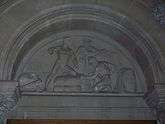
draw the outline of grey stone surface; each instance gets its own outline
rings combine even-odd
[[[106,119],[104,120],[111,119],[117,119],[132,120],[140,119],[153,120],[155,119],[154,115],[150,112],[150,110],[146,105],[143,99],[143,97],[137,95],[133,95],[129,96],[129,95],[122,96],[111,94],[111,96],[101,96],[103,95],[97,96],[91,96],[82,94],[76,95],[69,95],[51,94],[47,95],[43,94],[37,95],[31,95],[29,94],[28,96],[24,94],[17,109],[11,113],[11,114],[9,118],[24,118],[29,119],[31,118],[36,119],[36,118],[61,119]]]
[[[9,81],[0,81],[0,87],[1,85],[0,90],[0,123],[5,124],[6,120],[8,117],[9,111],[10,113],[15,106],[16,106],[19,96],[19,91],[17,89],[18,84],[17,82]]]
[[[162,69],[164,64],[162,61],[164,59],[162,52],[164,48],[158,37],[159,31],[163,34],[163,29],[155,24],[147,10],[141,3],[135,0],[116,0],[112,1],[106,0],[45,0],[7,0],[0,3],[0,70],[0,79],[5,80],[0,90],[3,93],[9,90],[15,91],[15,82],[19,81],[18,86],[22,96],[13,112],[9,114],[9,118],[57,118],[88,119],[125,119],[152,120],[159,119],[164,124],[164,98],[165,93]],[[11,82],[9,86],[7,84],[8,80]],[[8,101],[5,105],[11,104]],[[161,45],[158,48],[157,44]]]

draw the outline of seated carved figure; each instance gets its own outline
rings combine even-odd
[[[112,89],[111,82],[112,84],[111,79],[111,71],[109,67],[107,62],[100,61],[100,63],[99,61],[96,67],[96,75],[95,80],[94,91],[99,92],[112,92]]]

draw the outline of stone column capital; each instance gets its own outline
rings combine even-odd
[[[0,81],[0,124],[4,124],[3,123],[5,124],[8,113],[9,112],[13,109],[17,102],[19,97],[18,82],[14,81]]]

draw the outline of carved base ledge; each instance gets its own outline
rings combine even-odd
[[[99,93],[101,94],[77,93],[78,94],[72,93],[31,93],[23,92],[22,96],[16,110],[15,110],[9,115],[10,119],[34,119],[38,118],[45,119],[118,119],[133,120],[131,119],[138,120],[154,120],[156,119],[153,114],[145,103],[141,94],[111,94]]]
[[[95,97],[142,97],[145,95],[141,93],[138,94],[134,93],[129,94],[131,93],[122,93],[124,94],[116,93],[88,93],[84,92],[80,93],[72,92],[22,92],[21,95],[24,96],[87,96],[92,97],[90,96]]]

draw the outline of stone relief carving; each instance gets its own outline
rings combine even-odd
[[[41,79],[40,79],[39,75],[37,75],[33,73],[22,73],[18,78],[19,85],[18,83],[19,87],[20,92],[21,91],[25,91],[38,92],[42,92],[44,89],[44,84],[43,84]]]
[[[126,67],[123,68],[130,68],[128,70],[126,69],[123,73],[122,69],[123,70],[125,69],[120,68],[121,72],[120,71],[118,72],[117,70],[118,74],[117,78],[116,85],[115,89],[114,91],[114,87],[111,86],[112,93],[113,92],[129,92],[129,93],[137,90],[136,87],[136,84],[133,84],[131,85],[131,82],[132,78],[130,77],[134,77],[134,76],[128,77],[127,77],[126,73],[133,75],[135,74],[135,79],[136,79],[136,76],[134,68]],[[28,87],[30,87],[26,90],[29,91],[31,87],[33,89],[35,90],[33,91],[38,91],[36,86],[35,86],[37,81],[39,81],[40,82],[41,86],[43,86],[43,82],[44,83],[48,81],[44,81],[40,76],[39,74],[39,76],[41,80],[40,81],[39,80],[35,81],[34,79],[34,81],[30,81],[30,83],[29,83],[26,82],[27,78],[29,80],[33,80],[33,77],[27,77],[23,74],[21,74],[19,81],[20,79],[20,85],[22,89],[23,90],[24,90]],[[70,68],[70,66],[66,66],[66,68],[67,72],[68,70],[69,72],[66,73],[72,74],[73,72],[73,75],[79,76],[77,72],[76,71],[74,74],[75,69],[73,68],[74,71],[70,71],[72,72],[69,71],[70,69],[67,69],[68,68]],[[50,74],[50,76],[48,77],[52,77],[52,79],[50,78],[47,79],[50,79],[51,82],[52,80],[53,79],[55,80],[53,81],[57,82],[54,78],[56,77],[52,75],[54,74]],[[130,80],[129,83],[130,81],[129,85],[124,83],[127,82],[123,80],[126,79]],[[163,23],[161,16],[159,16],[158,22],[159,20],[161,24],[162,23]],[[31,74],[31,72],[27,72],[27,75],[29,75],[33,74],[38,75],[38,73],[36,74],[32,72]],[[65,82],[68,79],[63,77],[66,75],[61,75],[62,79],[64,79]],[[97,92],[95,91],[102,92],[99,90],[96,89],[100,89],[96,87],[94,91]],[[52,86],[50,85],[46,85],[45,90],[48,90],[47,86]],[[88,85],[83,85],[87,88],[83,88],[85,89],[88,88]],[[84,77],[86,81],[87,79],[88,81],[88,77]],[[25,77],[24,81],[20,78]],[[137,83],[137,81],[136,80],[133,81]],[[23,85],[21,84],[26,84],[27,83],[27,85]],[[80,89],[77,90],[79,91],[82,89],[78,90]],[[111,77],[113,77],[112,74]],[[121,76],[119,76],[119,75],[123,75]],[[111,78],[110,82],[112,80]],[[110,91],[109,88],[108,91]],[[59,78],[60,80],[60,75]],[[109,82],[109,77],[108,80]],[[133,85],[135,85],[135,86],[132,86]],[[55,90],[54,88],[53,91]],[[41,91],[43,90],[38,90]],[[101,91],[104,92],[106,91]],[[96,6],[95,8],[97,8]],[[88,9],[87,11],[89,11]],[[161,14],[157,14],[159,15]],[[13,48],[15,48],[14,46]],[[94,86],[96,86],[95,84]],[[91,89],[93,89],[92,87]],[[133,90],[134,88],[135,90]],[[62,91],[64,91],[63,89]],[[74,91],[73,89],[72,91]],[[123,74],[120,74],[121,73]],[[122,91],[119,91],[120,90]]]
[[[137,92],[137,89],[136,82],[137,84],[136,80],[136,76],[135,71],[131,68],[121,68],[118,73],[117,81],[116,86],[116,92],[118,92],[123,93],[121,92],[132,93]]]
[[[51,66],[51,67],[46,76],[45,80],[42,80],[42,77],[34,73],[25,73],[21,74],[18,78],[22,91],[35,91],[40,92],[44,91],[53,92],[93,92],[100,93],[98,92],[109,93],[137,93],[137,84],[136,73],[133,67],[128,66],[128,64],[117,65],[117,63],[113,62],[112,57],[114,53],[105,48],[98,48],[100,47],[93,44],[95,44],[91,39],[83,38],[81,39],[81,43],[77,44],[77,46],[73,48],[69,37],[62,39],[62,40],[60,45],[52,46],[47,48],[47,54],[53,58],[54,57],[55,59]]]
[[[53,75],[53,80],[49,79],[47,80],[51,80],[48,84],[48,90],[58,91],[58,90],[63,91],[67,90],[82,91],[100,91],[104,90],[108,88],[110,90],[109,86],[107,86],[111,84],[107,82],[111,81],[110,76],[110,70],[107,64],[109,64],[108,62],[100,61],[97,60],[96,55],[100,50],[94,47],[89,43],[92,41],[85,41],[84,40],[83,45],[79,46],[76,50],[71,49],[67,44],[63,43],[63,45],[58,47],[52,47],[48,49],[49,53],[53,54],[51,53],[52,49],[57,55],[57,59],[54,64],[52,68],[51,73],[55,74],[57,75]]]

